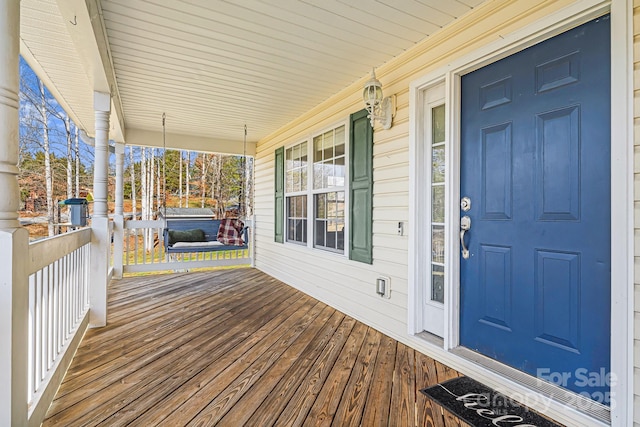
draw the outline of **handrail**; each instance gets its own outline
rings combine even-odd
[[[64,256],[69,254],[80,247],[90,243],[91,239],[91,229],[85,228],[29,243],[29,266],[28,273],[31,274],[43,268]],[[55,245],[54,249],[51,245]]]

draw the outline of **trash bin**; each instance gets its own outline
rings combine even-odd
[[[86,226],[87,224],[88,203],[86,198],[71,198],[63,201],[61,204],[65,205],[70,207],[70,222],[72,226]]]

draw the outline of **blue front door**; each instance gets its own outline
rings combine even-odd
[[[610,41],[609,17],[604,16],[462,77],[461,138],[461,197],[469,197],[470,209],[461,211],[461,217],[470,217],[470,227],[463,238],[469,250],[468,257],[461,257],[461,345],[523,371],[581,393],[586,392],[594,400],[608,404],[610,353]]]

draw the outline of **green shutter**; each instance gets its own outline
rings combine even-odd
[[[284,239],[283,224],[284,226],[284,147],[280,147],[275,152],[275,210],[274,215],[275,219],[274,226],[274,238],[275,242],[283,243]]]
[[[363,110],[351,115],[350,119],[349,170],[350,184],[349,188],[350,194],[350,234],[349,238],[350,252],[350,259],[370,264],[372,263],[372,215],[373,205],[372,201],[373,193],[373,130],[367,117],[367,111]]]

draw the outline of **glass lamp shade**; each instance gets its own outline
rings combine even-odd
[[[374,106],[378,106],[381,102],[383,98],[383,95],[381,83],[377,80],[373,70],[371,74],[371,79],[365,84],[363,92],[363,99],[365,103],[368,107]]]

